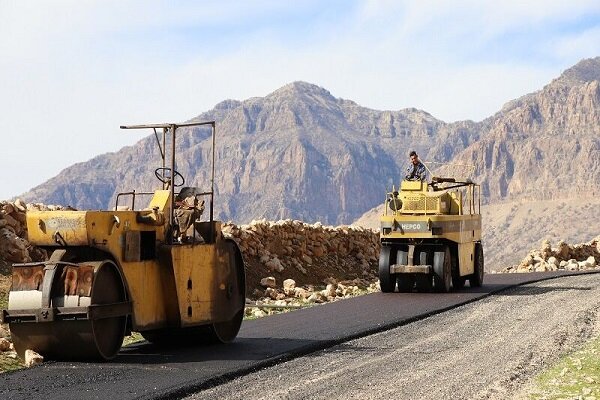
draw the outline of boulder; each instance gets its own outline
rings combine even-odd
[[[29,349],[28,348],[25,352],[25,363],[26,367],[31,367],[42,363],[44,359],[43,357],[34,351]]]
[[[0,338],[6,338],[10,337],[10,335],[8,331],[1,326],[0,327]]]
[[[270,276],[268,277],[262,278],[260,282],[261,286],[265,287],[266,288],[276,288],[276,286],[277,286],[275,277]]]
[[[295,294],[295,290],[296,282],[292,279],[287,279],[283,281],[283,290],[286,295],[290,296],[294,296]]]
[[[0,338],[0,352],[5,352],[9,350],[10,350],[11,345],[10,341],[5,338]]]

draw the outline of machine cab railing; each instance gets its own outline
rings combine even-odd
[[[120,202],[123,197],[131,196],[131,210],[135,210],[137,197],[142,196],[152,196],[149,207],[143,210],[164,213],[167,233],[165,239],[166,244],[173,244],[177,243],[178,226],[176,212],[180,207],[181,200],[186,197],[193,196],[197,201],[193,203],[204,204],[208,199],[208,221],[193,220],[194,227],[191,243],[214,243],[217,230],[214,218],[214,186],[215,164],[215,120],[207,122],[193,122],[176,124],[172,123],[124,126],[120,129],[152,129],[159,149],[163,165],[155,170],[155,175],[162,183],[162,189],[154,192],[132,191],[117,194],[115,202],[115,210],[125,209],[129,206],[123,206]],[[177,132],[178,128],[198,127],[207,126],[211,127],[212,147],[212,155],[210,189],[204,191],[194,187],[182,187],[186,179],[175,169],[176,163],[175,155]],[[159,138],[158,130],[162,130],[162,138]],[[166,149],[170,143],[170,152]]]
[[[385,207],[385,216],[389,213],[396,215],[451,215],[480,214],[481,202],[481,193],[480,186],[469,180],[461,181],[451,178],[433,177],[431,182],[421,181],[411,181],[405,180],[400,183],[398,191],[394,187],[386,194]]]

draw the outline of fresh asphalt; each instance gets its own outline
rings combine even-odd
[[[516,274],[487,274],[482,288],[466,288],[460,291],[445,294],[435,293],[375,293],[304,309],[245,322],[236,340],[232,344],[168,349],[160,349],[145,342],[125,347],[113,361],[98,363],[48,362],[36,367],[0,375],[0,399],[157,399],[182,397],[195,391],[217,385],[244,374],[353,339],[396,327],[482,298],[516,285],[582,273],[582,272],[555,272]]]

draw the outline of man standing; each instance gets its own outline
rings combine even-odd
[[[427,177],[427,170],[423,163],[419,159],[418,155],[415,151],[411,151],[409,155],[411,163],[408,167],[406,171],[405,180],[414,181],[426,181]]]

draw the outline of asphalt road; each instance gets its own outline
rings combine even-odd
[[[412,323],[350,341],[242,376],[224,384],[192,394],[186,400],[214,399],[247,400],[359,399],[364,400],[410,399],[431,400],[476,399],[496,400],[513,399],[530,399],[530,393],[540,393],[527,385],[533,376],[596,335],[600,326],[597,315],[600,308],[600,281],[598,275],[581,275],[528,284],[506,290],[494,295]]]
[[[404,325],[476,300],[516,285],[573,274],[562,272],[544,273],[487,275],[483,287],[445,294],[428,293],[424,294],[377,293],[245,322],[236,340],[233,344],[168,350],[160,350],[145,342],[124,348],[115,360],[104,363],[83,363],[49,362],[33,368],[0,375],[0,398],[7,399],[142,399],[176,398],[218,385],[262,368],[334,346],[347,341]]]

